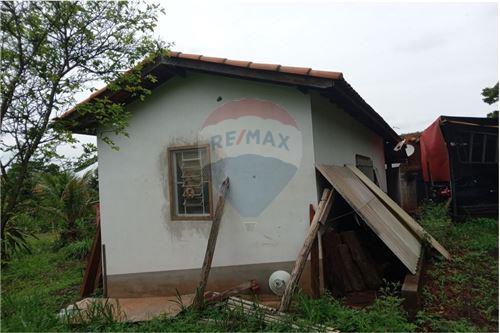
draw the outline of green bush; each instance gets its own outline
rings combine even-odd
[[[479,330],[474,326],[469,323],[466,319],[462,319],[457,321],[447,320],[437,315],[433,315],[420,311],[417,315],[415,322],[419,327],[424,327],[427,331],[434,332],[478,332]]]
[[[46,300],[46,296],[39,292],[35,292],[28,296],[11,295],[7,294],[2,296],[2,310],[1,331],[22,332],[56,331],[60,325],[55,312],[47,308]]]
[[[74,242],[62,248],[61,251],[63,251],[65,258],[70,259],[84,259],[88,254],[92,245],[92,240],[88,238],[78,241]]]
[[[374,304],[363,309],[355,309],[347,307],[339,300],[331,297],[327,295],[315,300],[299,294],[298,303],[295,309],[299,317],[305,318],[312,323],[330,326],[341,331],[352,332],[374,332],[389,331],[404,332],[413,331],[416,327],[406,319],[406,315],[401,306],[402,299],[394,296],[384,296],[377,298]]]

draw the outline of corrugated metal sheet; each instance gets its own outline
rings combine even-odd
[[[349,168],[336,166],[319,165],[315,168],[331,183],[334,188],[349,204],[357,213],[408,269],[413,274],[415,274],[422,249],[420,242],[388,209],[380,200]]]

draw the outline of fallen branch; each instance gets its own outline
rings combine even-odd
[[[209,303],[215,303],[223,301],[232,296],[238,295],[250,291],[255,292],[259,289],[259,285],[258,285],[256,280],[252,280],[247,282],[246,282],[234,287],[221,292],[209,292],[205,293],[204,299],[206,304]]]

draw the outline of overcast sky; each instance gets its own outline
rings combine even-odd
[[[484,87],[494,85],[498,79],[498,12],[496,3],[441,3],[415,3],[411,4],[395,3],[376,4],[368,3],[339,3],[320,1],[163,1],[166,12],[157,31],[164,40],[176,43],[172,50],[227,58],[305,67],[343,72],[346,79],[367,102],[399,133],[422,130],[440,115],[483,116],[497,107],[484,104],[480,94]]]
[[[424,129],[440,115],[482,116],[499,107],[488,105],[482,101],[481,91],[484,87],[493,86],[498,80],[498,9],[496,3],[381,3],[344,3],[320,1],[187,1],[162,1],[167,13],[160,20],[157,35],[166,41],[175,43],[173,50],[184,52],[259,62],[278,63],[284,65],[311,67],[315,69],[342,71],[346,79],[367,102],[400,134]],[[71,156],[78,156],[82,151],[61,147],[61,152]],[[83,142],[95,142],[95,137],[79,136]],[[86,94],[78,94],[78,99],[86,98]]]

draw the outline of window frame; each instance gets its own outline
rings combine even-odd
[[[170,218],[174,221],[211,221],[213,218],[213,211],[212,176],[211,167],[210,144],[194,144],[192,145],[174,145],[167,148],[168,176],[169,197],[170,207]],[[175,192],[177,187],[174,177],[174,153],[185,150],[192,150],[194,149],[204,149],[206,154],[207,163],[208,169],[207,168],[208,182],[208,196],[209,204],[208,202],[209,215],[179,215],[176,211],[177,204],[175,201],[176,196]]]
[[[457,151],[458,159],[460,163],[465,164],[481,165],[484,164],[498,164],[498,151],[499,147],[498,142],[498,134],[489,132],[479,131],[460,131],[461,133],[468,134],[469,138],[468,143],[468,159],[464,160],[460,154],[455,137],[452,143]],[[494,161],[486,161],[486,153],[487,137],[490,136],[496,138],[495,157]],[[482,135],[481,152],[481,160],[477,161],[473,160],[472,157],[474,138],[475,135]]]

